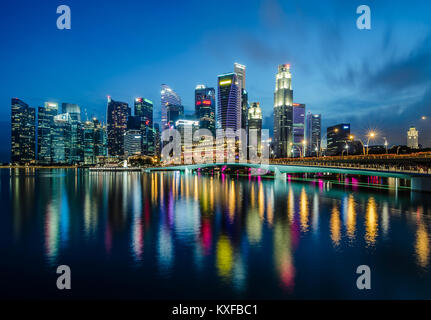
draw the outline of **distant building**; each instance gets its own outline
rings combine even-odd
[[[140,127],[142,138],[142,155],[153,156],[155,152],[155,135],[153,121],[153,102],[147,99],[143,98],[135,98],[135,116],[139,116],[141,120]]]
[[[44,107],[39,107],[38,110],[37,143],[37,158],[39,163],[44,164],[52,164],[52,137],[54,133],[54,118],[58,113],[59,108],[58,103],[52,102],[45,102]]]
[[[125,154],[126,156],[141,155],[142,145],[141,146],[142,140],[141,130],[127,130],[124,135],[124,148]]]
[[[167,128],[168,128],[168,116],[167,111],[168,113],[167,106],[170,105],[177,106],[181,106],[182,104],[180,96],[166,84],[162,84],[161,87],[161,113],[162,131]]]
[[[161,150],[161,142],[160,127],[158,123],[155,123],[154,126],[155,142],[154,140],[155,150],[155,156],[159,158],[160,160]]]
[[[304,156],[306,144],[305,135],[305,108],[306,108],[305,104],[293,103],[293,140],[292,153],[293,157]]]
[[[36,151],[35,149],[36,145],[35,120],[35,108],[30,107],[20,99],[14,98],[11,101],[11,159],[12,163],[22,163],[22,164],[31,162],[35,160]]]
[[[242,90],[241,97],[241,128],[245,130],[247,129],[248,112],[249,106],[248,99],[248,95],[247,91],[243,88]]]
[[[343,123],[333,126],[327,128],[327,149],[326,154],[331,156],[336,155],[340,155],[345,148],[345,146],[349,144],[350,128],[350,124]]]
[[[306,135],[307,146],[306,144],[307,152],[307,156],[316,156],[319,154],[321,147],[321,114],[313,114],[309,112],[306,117]]]
[[[237,76],[238,90],[240,94],[240,98],[241,116],[241,127],[242,129],[246,129],[247,124],[248,112],[248,94],[246,90],[246,67],[243,65],[235,62],[234,67],[234,72]]]
[[[72,120],[69,114],[65,113],[66,114],[60,114],[54,117],[54,129],[52,139],[52,159],[53,163],[60,164],[72,164],[71,155],[71,146],[72,124]]]
[[[418,139],[419,133],[418,131],[414,126],[410,127],[407,133],[407,146],[410,148],[414,149],[418,149],[419,147],[419,143]]]
[[[108,154],[111,156],[120,156],[124,155],[124,135],[126,131],[127,127],[128,118],[131,114],[131,111],[127,103],[114,101],[111,97],[108,97],[107,114],[107,126],[108,148]]]
[[[184,117],[184,107],[180,105],[176,105],[168,104],[166,107],[167,117],[166,128],[175,128],[175,125],[178,120]]]
[[[256,152],[257,156],[260,156],[262,152],[262,111],[259,102],[252,102],[248,111],[248,133],[247,131],[248,137],[248,144],[249,156],[250,154],[250,148],[256,148]],[[257,138],[256,143],[251,143],[251,137],[255,134]]]
[[[69,113],[70,116],[73,121],[77,121],[81,122],[81,110],[79,106],[80,105],[68,103],[62,103],[62,113]]]
[[[217,128],[226,130],[227,129],[232,129],[234,132],[241,128],[241,93],[236,73],[226,73],[218,76],[218,94],[217,117]]]
[[[216,105],[215,92],[215,88],[208,88],[203,85],[198,85],[195,90],[195,117],[199,122],[199,128],[209,130],[214,137],[215,135],[216,122],[215,117]]]
[[[291,143],[293,143],[293,101],[292,78],[289,64],[284,64],[278,66],[278,72],[276,75],[276,83],[274,95],[274,130],[273,143],[275,155],[278,158],[285,158],[291,156]]]
[[[83,160],[84,164],[89,165],[93,165],[97,163],[98,158],[107,156],[107,149],[106,142],[107,144],[106,133],[106,128],[95,118],[93,118],[92,121],[86,121],[83,125]]]

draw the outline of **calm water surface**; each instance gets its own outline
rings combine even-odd
[[[227,298],[288,299],[318,298],[391,299],[431,298],[430,248],[431,216],[431,195],[375,189],[355,189],[323,183],[285,181],[253,177],[189,175],[177,173],[99,173],[82,170],[17,170],[1,169],[0,254],[0,298],[127,298],[148,299],[171,298]],[[65,292],[56,289],[56,267],[62,264],[70,265],[72,272],[72,290]],[[372,289],[364,292],[356,289],[356,267],[364,264],[370,266],[372,273]]]

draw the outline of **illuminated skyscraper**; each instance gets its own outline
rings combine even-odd
[[[216,109],[215,88],[207,88],[203,85],[198,85],[195,90],[195,117],[199,122],[199,129],[208,129],[215,137],[215,129],[216,125],[215,120],[215,107]]]
[[[54,117],[54,129],[52,139],[52,159],[53,163],[60,164],[72,164],[71,153],[71,145],[72,141],[71,137],[72,133],[72,119],[68,113],[63,113],[65,114],[60,114]]]
[[[39,107],[38,110],[37,145],[37,155],[38,162],[44,164],[48,164],[52,163],[52,138],[54,131],[54,118],[58,113],[58,103],[50,102],[45,102],[44,107]]]
[[[241,128],[246,129],[247,124],[248,112],[248,94],[246,90],[246,68],[243,64],[235,63],[234,66],[234,72],[237,76],[238,86],[240,94],[241,116]]]
[[[180,96],[168,86],[166,84],[162,84],[161,87],[161,113],[162,130],[166,129],[168,127],[167,122],[168,122],[167,107],[169,105],[177,106],[181,106],[182,104]]]
[[[11,101],[11,159],[12,163],[28,163],[35,160],[35,108],[30,107],[24,102],[14,97]]]
[[[276,83],[274,97],[274,141],[273,141],[275,156],[279,158],[285,158],[291,156],[291,143],[293,143],[293,101],[292,78],[289,64],[284,64],[278,66],[278,72],[276,75]]]
[[[127,103],[114,101],[111,97],[108,97],[107,116],[107,126],[108,148],[108,154],[111,156],[120,156],[124,155],[124,134],[127,128],[127,120],[131,113],[131,111]]]
[[[155,135],[153,124],[153,102],[147,99],[143,98],[135,98],[135,116],[140,117],[141,121],[140,127],[142,139],[142,154],[151,156],[154,155],[155,149],[154,143]]]
[[[294,157],[298,157],[304,154],[306,145],[303,143],[307,142],[305,140],[305,104],[293,103],[293,140],[292,153]]]
[[[407,146],[410,148],[414,149],[418,149],[419,148],[418,137],[419,133],[417,129],[416,128],[412,126],[413,127],[410,127],[407,133]]]
[[[234,73],[226,73],[228,74],[218,75],[218,96],[217,119],[217,128],[224,129],[231,129],[235,131],[241,128],[241,108],[240,89],[238,85],[237,75]]]
[[[248,111],[248,139],[249,139],[251,138],[253,130],[255,130],[257,135],[257,144],[255,145],[251,144],[249,140],[249,151],[251,146],[252,147],[256,147],[257,149],[257,155],[261,154],[262,150],[262,111],[259,102],[252,102]]]
[[[306,118],[306,130],[307,152],[307,156],[316,156],[320,150],[321,146],[321,114],[313,114],[309,112]]]
[[[80,122],[81,120],[81,110],[79,106],[80,105],[68,103],[62,103],[62,113],[69,113],[70,117],[71,117],[72,121],[76,121]]]

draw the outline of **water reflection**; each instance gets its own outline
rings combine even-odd
[[[363,192],[339,188],[334,189],[320,181],[313,183],[296,183],[292,181],[276,181],[259,177],[239,177],[235,176],[169,173],[91,173],[81,170],[60,170],[20,171],[12,170],[8,172],[13,236],[18,244],[32,237],[41,237],[33,243],[43,242],[42,249],[48,265],[59,263],[60,256],[76,255],[75,249],[87,254],[82,259],[94,256],[107,257],[121,265],[157,271],[149,274],[156,280],[183,281],[188,278],[194,284],[193,277],[198,276],[223,284],[224,291],[230,288],[235,292],[247,293],[257,278],[275,291],[281,288],[283,294],[294,295],[302,280],[297,276],[302,272],[304,277],[326,277],[323,272],[313,273],[309,266],[328,262],[326,256],[346,252],[353,255],[371,247],[376,250],[383,244],[394,252],[394,261],[398,259],[396,252],[415,258],[405,262],[415,264],[416,269],[427,270],[430,259],[430,204],[424,204],[423,199],[413,203],[408,196]],[[410,241],[415,243],[399,243],[400,236],[406,242]],[[340,260],[347,264],[351,262],[344,257]]]

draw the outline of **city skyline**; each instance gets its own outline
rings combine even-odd
[[[312,1],[308,4],[288,3],[268,0],[247,2],[247,8],[240,2],[233,4],[232,13],[220,13],[226,2],[206,4],[213,13],[208,16],[206,27],[200,29],[193,23],[162,24],[157,18],[162,14],[173,15],[181,4],[135,4],[137,8],[153,13],[138,27],[130,18],[137,12],[130,5],[120,6],[107,0],[104,10],[108,18],[103,18],[96,5],[71,2],[74,19],[72,29],[64,32],[55,29],[55,9],[50,10],[51,1],[40,4],[41,9],[34,17],[30,2],[25,11],[15,3],[2,3],[5,11],[12,12],[2,22],[2,40],[6,47],[15,47],[14,55],[4,51],[6,80],[1,80],[3,89],[0,98],[2,106],[9,106],[10,98],[17,97],[37,108],[47,101],[76,103],[89,115],[105,121],[105,104],[107,94],[132,105],[132,99],[143,96],[158,102],[160,83],[169,83],[183,99],[186,112],[194,110],[194,87],[202,82],[209,87],[217,87],[216,75],[232,69],[232,63],[237,62],[247,66],[247,81],[248,101],[260,101],[264,119],[272,116],[274,65],[291,62],[294,79],[295,101],[307,103],[307,111],[322,115],[322,129],[340,122],[350,122],[356,134],[363,134],[370,129],[377,129],[392,139],[388,143],[405,144],[405,132],[411,125],[419,129],[421,144],[430,141],[430,132],[423,132],[430,122],[420,120],[421,115],[429,116],[431,68],[430,64],[431,48],[428,28],[424,26],[429,17],[428,4],[422,3],[403,9],[403,15],[398,15],[402,4],[396,3],[389,8],[380,4],[374,4],[373,26],[371,31],[359,31],[355,24],[355,6],[335,1],[322,4]],[[182,22],[197,14],[194,0],[181,5]],[[7,121],[3,124],[2,145],[8,145],[10,127]],[[105,24],[113,16],[125,18],[125,26]],[[163,39],[179,32],[183,35],[169,38],[169,46],[175,46],[178,50],[169,50]],[[10,119],[10,108],[3,107],[0,112],[3,118]],[[160,107],[156,102],[154,108],[155,122],[159,121]],[[216,47],[222,44],[229,45],[233,50],[220,52]],[[19,27],[12,22],[18,13],[24,24]],[[142,39],[151,50],[142,51],[138,39]],[[108,50],[104,49],[109,40],[116,44]],[[0,152],[2,158],[10,152],[2,148]],[[230,17],[234,11],[237,23],[232,23]],[[299,35],[306,37],[309,41],[299,41]],[[298,22],[297,12],[302,12],[301,22]],[[412,34],[406,31],[406,26],[416,31]],[[292,45],[280,44],[287,38]],[[29,30],[30,25],[36,25],[35,30]],[[192,32],[196,33],[196,37],[188,37]],[[314,44],[306,49],[305,43]],[[47,50],[40,50],[44,45]]]

